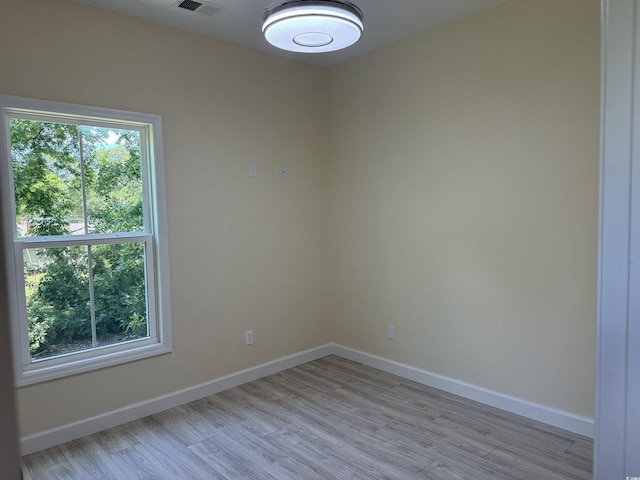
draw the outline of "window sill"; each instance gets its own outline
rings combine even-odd
[[[172,346],[160,343],[156,343],[151,345],[147,345],[128,350],[110,353],[81,360],[75,359],[70,355],[68,362],[59,364],[39,367],[32,365],[30,370],[23,371],[16,379],[16,386],[20,387],[48,381],[64,377],[92,371],[164,354],[172,353]]]

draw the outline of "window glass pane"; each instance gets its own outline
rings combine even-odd
[[[138,131],[107,128],[82,126],[81,130],[84,162],[89,229],[91,233],[110,233],[140,231],[144,230],[143,219],[143,203],[141,169],[140,135]]]
[[[78,126],[19,119],[10,119],[11,141],[11,154],[13,170],[16,210],[15,212],[18,236],[39,236],[84,233],[82,189],[82,182],[78,152]]]
[[[90,348],[92,347],[92,332],[88,267],[88,251],[87,246],[38,249],[25,249],[23,252],[30,352],[33,360],[37,360]]]
[[[145,281],[144,242],[134,243],[98,245],[92,246],[93,276],[97,337],[99,346],[148,337],[147,307]]]

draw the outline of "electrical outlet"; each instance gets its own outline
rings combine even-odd
[[[252,345],[254,342],[254,334],[253,330],[247,330],[245,334],[245,345]]]
[[[257,177],[257,167],[256,163],[249,163],[249,173],[250,177]]]
[[[395,325],[388,325],[387,330],[389,340],[390,339],[395,339]]]

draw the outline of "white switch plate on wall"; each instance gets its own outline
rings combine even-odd
[[[279,168],[279,177],[281,180],[285,180],[288,178],[288,174],[287,167],[286,165],[280,165]]]

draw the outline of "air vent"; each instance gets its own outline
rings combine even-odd
[[[211,16],[216,15],[222,11],[224,7],[207,2],[203,2],[192,0],[180,0],[171,5],[181,9],[197,13],[207,16]]]
[[[185,0],[176,5],[180,8],[192,11],[198,10],[197,9],[202,6],[202,3],[196,1],[190,0]]]

